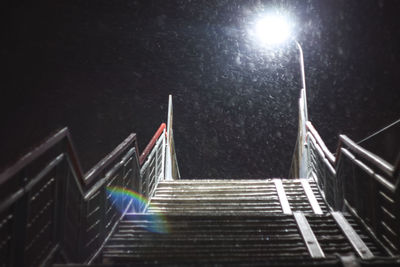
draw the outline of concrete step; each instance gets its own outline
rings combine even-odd
[[[172,212],[190,212],[188,213],[213,211],[218,212],[244,212],[289,213],[297,211],[320,214],[329,212],[328,207],[322,197],[315,182],[311,179],[306,180],[294,179],[270,179],[248,180],[213,180],[189,180],[167,181],[160,182],[151,201],[149,211],[165,213]]]
[[[208,264],[223,264],[243,262],[279,262],[283,260],[303,262],[313,260],[314,263],[321,259],[311,257],[309,249],[310,244],[305,241],[304,231],[295,216],[279,214],[270,215],[260,214],[256,215],[244,214],[223,215],[212,212],[203,214],[192,214],[184,213],[172,215],[168,214],[164,215],[161,221],[155,222],[154,218],[158,216],[153,214],[128,214],[121,222],[117,230],[108,241],[103,252],[103,260],[108,263],[121,264],[127,263],[146,264],[150,263],[165,264],[182,264],[186,262]],[[326,260],[335,258],[337,254],[343,255],[356,252],[352,244],[340,229],[331,214],[319,215],[309,214],[305,216]],[[377,245],[362,227],[346,215],[349,221],[373,255],[381,257],[386,256],[385,251]],[[155,224],[164,224],[169,232],[159,234],[148,230]]]
[[[373,256],[388,256],[385,250],[371,238],[366,230],[347,214],[344,218],[340,213],[331,213],[313,180],[297,179],[261,179],[259,180],[186,180],[160,182],[151,201],[146,214],[127,214],[104,248],[103,259],[105,263],[120,264],[138,264],[185,265],[189,264],[214,265],[259,264],[268,265],[294,264],[299,267],[305,262],[309,264],[323,263],[332,264],[337,255],[355,254],[367,261]]]

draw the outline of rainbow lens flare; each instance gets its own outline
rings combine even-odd
[[[106,190],[112,200],[112,204],[122,213],[124,212],[128,203],[132,200],[131,208],[131,212],[142,212],[144,208],[150,206],[149,201],[147,198],[138,193],[128,189],[116,186],[111,187],[107,185]],[[145,229],[151,232],[158,233],[169,233],[170,231],[168,224],[164,216],[160,213],[145,213],[145,219],[144,216],[140,223]],[[143,213],[137,216],[143,216]]]

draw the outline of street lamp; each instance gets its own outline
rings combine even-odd
[[[306,142],[306,123],[308,120],[308,113],[306,91],[304,63],[303,51],[300,44],[292,35],[289,21],[283,16],[279,15],[268,15],[261,17],[255,24],[255,28],[251,31],[262,46],[274,46],[289,41],[294,42],[298,50],[299,54],[300,71],[302,86],[300,100],[300,110],[298,140],[295,154],[297,159],[298,165],[296,176],[301,177],[308,177],[308,163],[309,157]]]
[[[289,41],[291,41],[295,43],[299,53],[300,72],[301,76],[302,86],[304,97],[304,105],[305,121],[309,120],[308,119],[308,114],[307,105],[305,76],[304,63],[303,51],[301,46],[299,42],[295,39],[293,37],[291,33],[291,26],[288,20],[284,16],[280,15],[265,15],[257,20],[252,31],[256,38],[259,43],[263,46],[275,46],[283,43]]]

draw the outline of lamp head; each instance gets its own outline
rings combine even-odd
[[[288,21],[284,16],[278,15],[267,15],[260,18],[256,21],[255,26],[254,33],[258,41],[263,45],[277,45],[282,43],[289,39],[291,35],[291,29],[290,25]]]

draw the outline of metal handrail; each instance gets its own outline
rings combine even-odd
[[[67,143],[67,152],[70,156],[71,162],[73,166],[74,170],[78,177],[80,177],[83,184],[85,180],[83,173],[80,162],[77,155],[76,150],[72,141],[69,131],[67,127],[65,127],[49,137],[45,139],[45,141],[31,151],[26,154],[22,157],[14,164],[8,168],[3,171],[0,175],[0,186],[6,182],[22,169],[34,161],[42,155],[49,149],[58,143],[65,139]]]
[[[328,159],[334,168],[340,157],[340,152],[344,144],[352,152],[359,156],[363,159],[368,161],[381,171],[390,176],[394,176],[394,166],[389,163],[383,159],[371,152],[363,148],[357,144],[345,135],[340,135],[339,138],[339,144],[338,142],[336,157],[331,153],[325,144],[320,136],[309,120],[306,124],[309,135],[310,133],[316,141],[316,142],[323,153],[324,157]],[[388,180],[385,184],[391,184]],[[394,188],[394,185],[390,186]],[[378,180],[381,181],[381,179]]]
[[[346,136],[344,135],[340,135],[339,137],[341,142],[338,146],[338,149],[342,147],[341,143],[345,144],[350,150],[364,159],[368,161],[380,170],[387,174],[387,175],[392,176],[394,171],[394,166],[389,163],[383,159],[371,152],[363,148]]]
[[[334,169],[336,165],[340,158],[341,149],[342,149],[344,145],[352,152],[371,163],[375,167],[389,176],[394,176],[394,167],[389,163],[378,156],[356,144],[356,143],[346,136],[341,134],[339,137],[339,144],[338,142],[336,157],[332,154],[326,146],[322,139],[309,120],[306,125],[308,130],[309,130],[308,134],[312,136],[317,146],[320,150],[323,155],[330,163]],[[380,177],[376,177],[376,180],[382,184],[386,187],[391,188],[397,188],[391,182],[384,178]]]
[[[317,143],[320,147],[324,153],[325,157],[329,160],[330,163],[334,164],[336,159],[335,158],[335,157],[329,150],[320,136],[310,121],[307,121],[306,123],[306,127],[309,132],[315,139]]]
[[[66,262],[80,262],[91,263],[99,256],[102,248],[126,212],[143,212],[146,207],[134,204],[134,199],[125,196],[120,199],[112,199],[108,187],[119,186],[126,190],[132,190],[148,198],[151,197],[160,179],[164,179],[167,147],[166,126],[163,122],[139,158],[136,134],[132,133],[110,153],[84,174],[70,135],[68,128],[64,128],[53,135],[10,167],[0,174],[1,197],[0,208],[0,234],[7,237],[0,247],[0,255],[6,255],[10,251],[14,251],[6,259],[6,266],[48,265],[58,254],[62,254]],[[169,117],[169,152],[174,151],[171,115]],[[172,153],[171,169],[177,170],[176,154]]]
[[[136,134],[132,133],[110,153],[108,154],[86,173],[83,173],[80,161],[73,142],[68,128],[65,127],[48,138],[36,148],[26,154],[13,165],[5,170],[0,175],[0,186],[6,182],[25,167],[37,159],[52,147],[65,140],[67,149],[66,152],[72,165],[75,174],[82,186],[87,186],[91,184],[94,177],[104,170],[113,160],[121,154],[124,149],[132,143],[136,141]],[[135,144],[136,148],[137,144]]]
[[[356,214],[368,227],[374,231],[377,237],[389,253],[397,254],[400,249],[400,242],[398,239],[400,232],[398,225],[400,217],[400,212],[398,209],[400,202],[398,190],[400,178],[399,173],[400,158],[398,161],[396,167],[369,151],[357,144],[345,135],[340,135],[336,155],[331,153],[311,123],[307,121],[307,142],[305,145],[308,151],[309,164],[306,168],[310,168],[308,172],[312,177],[317,177],[317,181],[320,188],[324,193],[327,202],[335,209],[341,210],[346,209]],[[365,198],[366,194],[371,197]],[[394,181],[390,180],[392,177]]]
[[[141,183],[141,189],[142,193],[147,199],[151,200],[155,190],[160,180],[165,180],[165,164],[166,144],[165,123],[161,133],[162,134],[156,134],[158,137],[154,143],[155,144],[148,143],[153,148],[148,152],[141,154],[146,156],[143,164],[141,165],[140,172],[142,182]],[[147,207],[143,207],[143,212],[147,211]]]
[[[308,119],[306,91],[304,69],[304,63],[301,46],[296,42],[299,51],[302,83],[302,87],[299,99],[299,122],[298,133],[289,176],[293,178],[306,178],[313,177],[324,194],[325,200],[335,209],[341,210],[347,209],[356,213],[372,229],[376,232],[382,243],[392,253],[398,254],[400,250],[399,230],[400,216],[400,197],[399,193],[400,181],[400,153],[394,166],[371,152],[360,146],[345,135],[340,135],[336,154],[331,153],[316,130]],[[372,138],[395,124],[393,124],[362,140],[361,142]]]
[[[155,145],[158,139],[165,129],[166,128],[166,124],[164,123],[162,123],[159,127],[155,134],[153,136],[148,144],[141,154],[139,158],[139,162],[141,166],[142,165],[151,151]]]
[[[134,142],[135,149],[138,153],[139,150],[137,146],[136,138],[136,134],[135,133],[131,133],[124,141],[115,148],[112,152],[107,155],[101,160],[84,175],[84,180],[86,185],[90,185],[93,181],[94,178],[98,175],[112,162],[119,156],[120,156],[123,151],[130,145]]]
[[[109,204],[106,195],[105,186],[117,183],[128,189],[133,189],[134,180],[139,174],[136,134],[131,134],[116,148],[84,175],[67,127],[63,128],[0,174],[0,186],[11,187],[8,196],[3,195],[0,204],[0,215],[6,218],[13,218],[12,221],[6,219],[0,226],[0,232],[11,227],[14,231],[7,242],[0,248],[15,252],[7,260],[7,266],[15,266],[32,265],[34,259],[37,264],[50,260],[61,248],[65,257],[71,261],[91,262],[97,254],[100,249],[133,201],[128,199],[123,200],[124,212],[118,215],[116,210],[112,211],[105,206]],[[48,239],[42,239],[41,243],[35,243],[45,228],[50,231]],[[65,227],[67,220],[75,225],[74,234],[68,232]],[[43,204],[32,210],[31,203],[37,199]],[[47,223],[43,225],[34,224],[39,215]],[[26,250],[27,244],[35,244],[33,250]],[[92,229],[96,229],[98,233],[91,237]],[[34,253],[39,248],[41,256]],[[49,211],[47,207],[51,207],[54,212]],[[126,167],[137,170],[129,171]],[[70,195],[74,192],[79,195]],[[29,197],[33,193],[34,198]]]

